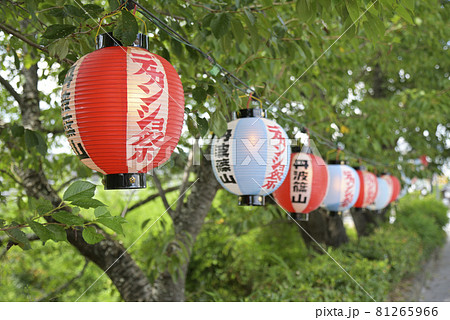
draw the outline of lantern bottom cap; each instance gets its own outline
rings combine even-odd
[[[294,220],[299,221],[309,221],[309,213],[292,213],[291,216]]]
[[[119,174],[110,174],[106,175],[104,180],[105,190],[124,189],[137,189],[146,188],[146,175],[143,173],[123,173]]]
[[[260,195],[240,195],[238,199],[238,205],[241,206],[264,206],[265,204],[265,197]]]

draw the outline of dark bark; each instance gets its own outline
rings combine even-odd
[[[372,210],[370,210],[363,208],[351,208],[351,213],[355,226],[359,238],[360,237],[367,236],[371,234],[374,230],[374,229],[380,225],[380,217],[377,213]]]
[[[338,247],[343,244],[348,242],[348,238],[341,216],[336,213],[329,213],[326,209],[319,208],[309,214],[309,221],[300,221],[299,223],[305,231],[300,230],[302,236],[307,246],[312,248],[317,251],[323,253],[322,249],[320,247],[327,246]]]
[[[159,301],[184,301],[185,297],[185,281],[193,246],[203,224],[205,218],[211,206],[213,200],[219,187],[218,183],[214,176],[210,162],[203,157],[200,166],[195,167],[195,172],[198,180],[192,184],[190,189],[191,193],[187,199],[182,205],[177,207],[176,211],[172,215],[175,232],[175,240],[179,241],[185,246],[189,253],[188,259],[179,268],[180,275],[175,282],[167,271],[161,274],[155,283],[159,289],[157,295]],[[173,241],[168,248],[168,254],[179,254],[180,248]]]

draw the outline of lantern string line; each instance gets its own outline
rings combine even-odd
[[[146,8],[134,0],[128,0],[129,3],[132,3],[140,9],[136,10],[163,31],[164,31],[171,37],[177,41],[197,51],[213,65],[220,69],[224,74],[226,78],[230,80],[229,82],[234,88],[252,97],[250,99],[260,100],[262,108],[262,99],[266,105],[267,104],[269,108],[273,107],[275,103],[279,100],[279,98],[273,103],[265,98],[258,97],[256,91],[239,78],[222,66],[209,54],[205,52],[190,42],[162,20]],[[322,136],[313,130],[308,128],[297,120],[286,114],[283,114],[283,118],[287,119],[292,123],[299,126],[303,129],[307,130],[308,138],[308,143],[309,143],[311,135],[318,139],[319,143],[336,150],[336,143]],[[392,167],[395,165],[378,162],[346,150],[346,154],[355,159],[361,159],[374,166],[381,166]],[[237,82],[245,88],[240,87],[234,82]],[[273,113],[277,113],[276,109]],[[282,95],[290,88],[289,87]]]
[[[373,298],[373,296],[368,293],[361,284],[348,273],[342,266],[328,251],[324,249],[322,245],[311,235],[293,218],[291,214],[282,207],[271,194],[270,194],[253,178],[252,178],[255,183],[266,193],[266,196],[270,197],[287,215],[291,218],[306,235],[314,241],[316,245],[334,261],[350,279],[360,287],[368,297],[370,297],[374,302],[378,302]]]
[[[262,108],[262,100],[271,107],[275,104],[265,98],[259,99],[254,89],[247,85],[244,81],[240,79],[221,65],[217,63],[215,59],[209,54],[205,52],[191,43],[163,21],[147,9],[135,1],[133,0],[126,0],[121,3],[120,7],[109,15],[104,18],[113,16],[122,9],[134,4],[134,7],[140,7],[137,11],[174,39],[188,46],[197,51],[207,59],[212,64],[224,73],[225,77],[230,80],[229,83],[238,90],[246,94],[252,93],[253,99],[260,101]],[[336,149],[336,143],[328,139],[311,129],[309,129],[311,135],[315,137],[319,143],[333,149]],[[363,157],[355,153],[346,150],[347,154],[356,159],[362,159],[366,162],[376,166],[392,167],[393,165],[378,162],[368,158]],[[294,124],[299,126],[302,129],[308,128],[303,124],[289,115],[283,113],[283,117],[287,118]],[[91,19],[95,21],[95,19],[79,4],[77,0],[74,0],[77,5],[89,15]],[[234,80],[246,88],[243,89],[234,83]],[[99,24],[98,32],[101,28],[106,32],[101,25],[102,19]],[[114,38],[112,39],[119,45]]]

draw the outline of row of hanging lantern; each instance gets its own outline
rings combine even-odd
[[[278,204],[297,219],[306,221],[308,213],[316,209],[321,205],[331,212],[338,212],[347,210],[353,207],[375,210],[383,209],[391,202],[397,199],[400,191],[400,183],[397,178],[386,174],[378,177],[361,167],[355,169],[340,161],[332,161],[327,165],[322,158],[312,153],[312,149],[308,147],[302,152],[298,146],[293,146],[291,154],[287,136],[284,130],[274,122],[264,118],[265,114],[261,109],[243,109],[237,113],[237,119],[228,123],[228,129],[225,135],[213,139],[211,151],[212,166],[216,178],[223,187],[230,192],[239,196],[239,205],[264,205],[264,197],[274,192],[274,198]]]
[[[71,146],[82,162],[90,168],[105,174],[105,189],[132,189],[145,187],[145,173],[167,161],[178,143],[184,119],[184,94],[180,78],[172,65],[161,57],[148,51],[148,38],[140,33],[132,46],[124,47],[109,32],[97,38],[97,50],[82,57],[68,71],[63,85],[61,109],[65,132]],[[345,211],[352,206],[380,210],[399,197],[400,183],[397,178],[387,175],[378,177],[362,168],[354,169],[345,164],[338,162],[327,164],[308,147],[303,153],[298,146],[291,149],[286,132],[276,122],[266,119],[265,110],[247,108],[238,112],[235,119],[228,124],[226,133],[221,137],[215,137],[212,142],[211,157],[214,174],[221,185],[230,192],[239,196],[239,205],[264,205],[264,197],[274,192],[275,199],[284,209],[298,217],[307,217],[308,213],[322,205],[331,212]]]

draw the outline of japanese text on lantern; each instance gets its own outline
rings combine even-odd
[[[220,140],[222,143],[217,144],[215,148],[215,163],[216,169],[220,179],[224,183],[231,183],[236,184],[236,180],[231,172],[230,157],[229,151],[230,147],[230,138],[232,134],[232,130],[228,129],[225,134]]]
[[[351,202],[352,202],[354,197],[355,179],[351,171],[349,170],[344,170],[343,173],[344,183],[345,181],[344,199],[341,204],[341,207],[345,207],[349,206]]]
[[[282,132],[278,126],[271,126],[267,126],[269,133],[273,134],[270,141],[275,142],[274,147],[275,151],[272,159],[271,170],[267,178],[267,182],[261,187],[268,189],[274,189],[278,183],[282,180],[286,164],[284,160],[283,155],[286,149],[286,140],[283,136]]]
[[[367,174],[367,182],[366,186],[367,190],[367,197],[368,201],[373,202],[376,197],[376,193],[377,181],[376,176],[369,174]]]
[[[291,170],[293,170],[292,174],[292,178],[291,187],[292,188],[291,193],[292,203],[300,203],[305,204],[308,198],[307,194],[308,192],[309,179],[308,170],[309,164],[308,160],[304,159],[296,159]]]
[[[71,109],[71,105],[74,102],[70,99],[73,99],[75,90],[74,86],[71,86],[74,76],[74,71],[76,67],[74,64],[69,70],[66,75],[63,85],[62,97],[61,106],[63,125],[66,136],[72,148],[77,155],[81,160],[89,158],[81,142],[78,142],[79,135],[77,131],[74,126],[74,110]]]
[[[144,79],[148,80],[137,85],[146,96],[139,99],[144,103],[140,105],[140,109],[137,109],[139,119],[136,123],[141,131],[137,134],[132,136],[130,143],[132,147],[132,156],[127,160],[134,160],[140,163],[145,163],[150,162],[154,159],[155,154],[164,142],[164,129],[165,119],[160,114],[161,104],[157,101],[163,94],[165,87],[165,75],[162,68],[150,53],[135,52],[131,51],[131,58],[133,62],[140,65],[139,69],[133,74],[137,76],[141,75],[148,76]]]

